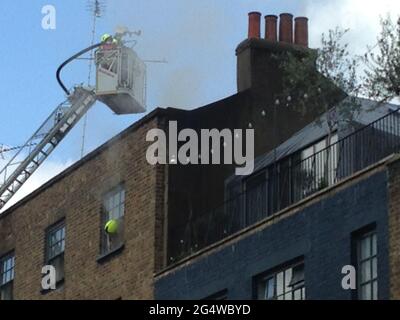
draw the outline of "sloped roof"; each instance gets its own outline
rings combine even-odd
[[[275,162],[284,158],[314,143],[328,135],[329,131],[327,121],[327,112],[320,117],[296,133],[290,138],[280,145],[274,150],[264,155],[259,156],[255,160],[254,169],[254,173],[262,169],[267,167]],[[368,99],[360,98],[356,98],[360,105],[360,109],[354,117],[354,122],[363,126],[371,123],[392,112],[400,107],[400,105],[390,104],[388,103],[377,106],[377,102]],[[231,183],[243,179],[243,176],[233,176],[228,178],[227,183]],[[347,98],[341,103],[345,103],[348,98]],[[339,139],[344,136],[339,134]]]

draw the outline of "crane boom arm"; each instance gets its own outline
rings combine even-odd
[[[12,158],[0,172],[0,209],[4,206],[34,172],[43,162],[90,108],[96,101],[96,94],[91,90],[80,86],[75,88],[73,92],[69,97],[67,101],[59,105],[26,143]]]

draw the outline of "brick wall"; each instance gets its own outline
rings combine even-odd
[[[400,161],[398,160],[389,165],[388,171],[389,179],[388,185],[389,205],[389,255],[390,277],[390,295],[391,299],[400,299]]]
[[[253,286],[253,279],[264,272],[300,257],[304,257],[306,292],[307,299],[352,299],[354,292],[342,289],[341,282],[343,277],[341,270],[343,266],[353,264],[352,254],[352,234],[372,224],[376,225],[378,243],[379,299],[387,299],[389,295],[388,231],[387,182],[386,168],[381,167],[358,177],[345,182],[315,197],[289,209],[257,226],[190,259],[157,275],[155,283],[155,299],[202,299],[222,290],[228,289],[228,299],[252,299],[254,295]]]
[[[0,255],[14,248],[16,256],[14,295],[16,299],[147,299],[153,298],[153,274],[156,267],[160,268],[163,258],[162,249],[163,228],[161,223],[164,212],[164,167],[149,166],[145,158],[147,146],[145,137],[148,130],[159,126],[159,118],[155,117],[142,122],[110,143],[99,152],[95,152],[79,165],[28,200],[10,210],[7,214],[0,218]],[[126,190],[125,215],[125,246],[121,252],[100,263],[96,260],[100,253],[100,239],[102,195],[120,183],[124,181]],[[41,293],[41,269],[44,263],[45,229],[65,217],[66,229],[65,266],[65,279],[64,288],[44,294]]]

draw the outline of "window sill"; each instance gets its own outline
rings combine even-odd
[[[96,261],[101,264],[107,261],[115,256],[119,254],[123,251],[124,247],[124,243],[122,243],[122,244],[112,250],[102,254],[97,257]]]

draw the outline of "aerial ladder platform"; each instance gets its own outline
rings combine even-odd
[[[112,43],[99,43],[91,46],[79,52],[61,64],[57,71],[57,79],[60,85],[67,95],[67,100],[60,104],[55,109],[39,128],[11,158],[0,172],[0,210],[10,200],[60,143],[69,132],[98,100],[104,103],[117,114],[128,114],[145,112],[145,84],[146,70],[145,65],[132,48],[125,46],[121,39],[118,44]],[[75,86],[71,93],[64,85],[60,77],[61,70],[69,63],[85,53],[96,49],[95,55],[96,73],[96,87]]]

